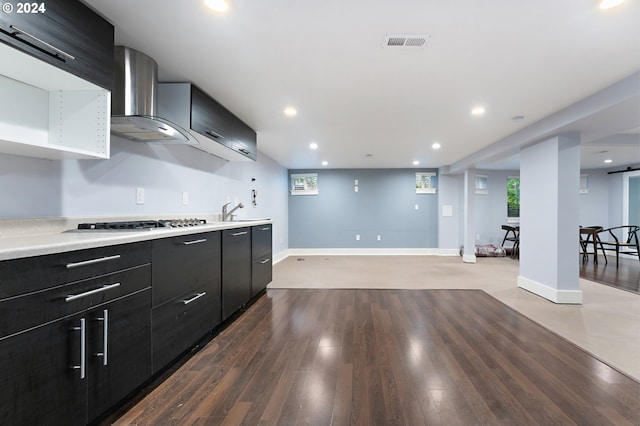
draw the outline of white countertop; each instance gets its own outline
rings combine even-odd
[[[148,230],[114,231],[97,231],[67,232],[71,227],[60,229],[60,221],[54,222],[34,221],[25,220],[18,222],[22,225],[21,232],[16,232],[12,235],[7,236],[8,232],[3,232],[0,238],[0,261],[69,251],[137,242],[169,237],[260,225],[273,223],[268,219],[226,222],[211,222],[203,225],[181,228],[160,228]]]

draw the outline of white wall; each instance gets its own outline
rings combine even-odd
[[[273,231],[274,253],[279,253],[288,248],[287,170],[260,152],[257,162],[227,162],[189,146],[139,143],[112,136],[112,154],[110,160],[75,160],[51,161],[0,154],[0,218],[94,217],[174,215],[178,217],[196,217],[203,214],[218,213],[227,199],[244,203],[246,208],[237,211],[239,218],[271,218],[274,223]],[[146,202],[142,205],[136,204],[136,187],[144,188]],[[258,191],[257,206],[251,204],[251,189]],[[189,193],[189,205],[182,205],[182,191]]]

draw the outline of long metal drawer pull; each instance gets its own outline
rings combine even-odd
[[[80,331],[80,340],[81,338],[80,347],[80,365],[73,365],[72,369],[80,369],[80,379],[84,379],[86,371],[86,360],[85,362],[86,354],[86,323],[85,318],[80,318],[80,327],[74,327],[73,330]]]
[[[122,284],[118,282],[118,283],[111,284],[109,285],[105,285],[102,287],[92,290],[79,294],[73,295],[69,295],[65,298],[65,302],[69,302],[83,298],[92,295],[106,291],[120,286]]]
[[[183,300],[183,304],[186,305],[206,295],[206,292],[196,294],[193,298],[187,300]]]
[[[267,259],[260,261],[261,264],[265,264],[271,260],[269,257],[268,259]]]
[[[66,268],[69,269],[95,264],[118,259],[122,256],[118,255],[114,255],[112,256],[108,256],[100,258],[92,259],[89,260],[72,263],[66,264]]]
[[[246,231],[242,232],[239,232],[231,234],[231,236],[239,236],[248,234],[248,232]]]
[[[199,240],[188,241],[181,243],[184,245],[189,245],[203,243],[207,241],[207,239],[197,239]]]
[[[101,356],[103,359],[103,365],[106,366],[108,365],[108,320],[109,322],[108,315],[108,310],[104,308],[103,313],[103,317],[95,319],[99,321],[103,321],[103,352],[99,352],[94,355]]]
[[[207,130],[207,135],[208,134],[216,139],[224,139],[224,136],[212,130],[208,131]]]
[[[75,60],[75,57],[68,53],[56,47],[25,31],[20,29],[13,25],[10,25],[10,28],[14,30],[18,33],[22,34],[30,38],[52,50],[59,54],[60,54],[72,60]]]
[[[271,229],[270,227],[263,227],[265,228],[261,228],[260,231],[267,231]]]

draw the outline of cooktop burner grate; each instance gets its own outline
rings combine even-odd
[[[172,228],[198,226],[199,225],[206,224],[206,220],[192,218],[194,219],[180,219],[158,220],[123,221],[115,222],[79,223],[77,229],[80,230],[145,230],[159,228]]]

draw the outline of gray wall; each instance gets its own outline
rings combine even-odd
[[[600,225],[605,228],[620,225],[622,220],[622,174],[616,174],[608,175],[606,169],[588,169],[580,172],[589,176],[589,193],[579,195],[579,221],[582,226]],[[488,175],[489,193],[485,195],[476,194],[475,207],[475,219],[476,233],[479,238],[478,243],[500,245],[504,234],[500,226],[506,223],[506,181],[509,176],[519,176],[520,170],[503,171],[477,170],[478,174]]]
[[[613,175],[608,175],[606,170],[602,169],[594,169],[590,170],[582,170],[580,173],[588,175],[589,186],[588,193],[580,193],[580,206],[579,213],[581,226],[602,226],[606,228],[610,227],[612,222],[610,215],[610,208],[609,196],[613,196],[613,202],[621,205],[616,209],[621,209],[622,203],[622,181]],[[617,196],[609,192],[618,184],[620,186]]]
[[[138,143],[112,136],[111,156],[110,160],[74,160],[52,161],[0,154],[0,219],[25,218],[131,216],[174,215],[178,217],[196,217],[200,214],[218,213],[227,200],[243,202],[246,207],[236,212],[240,218],[271,218],[274,223],[274,254],[288,249],[288,216],[287,199],[288,177],[287,170],[260,152],[257,162],[227,162],[188,146]],[[145,205],[136,204],[136,187],[145,188]],[[258,191],[258,204],[255,208],[251,202],[251,189]],[[189,192],[189,205],[182,205],[182,191]]]
[[[289,248],[436,248],[438,244],[438,219],[437,214],[438,194],[415,194],[415,169],[321,169],[319,170],[290,170],[290,174],[310,172],[318,173],[319,195],[289,195]],[[354,182],[358,180],[358,192],[354,192]],[[356,234],[360,235],[360,241],[356,241]],[[381,235],[381,241],[376,240],[377,235]]]
[[[438,222],[438,248],[443,249],[459,250],[462,243],[463,229],[463,185],[464,187],[463,175],[453,175],[439,174],[438,179],[438,212],[439,217]],[[452,216],[442,216],[443,206],[452,206]]]
[[[501,245],[504,234],[500,226],[507,224],[507,194],[506,190],[508,177],[519,176],[520,170],[502,171],[497,171],[477,170],[477,174],[488,176],[488,194],[475,194],[475,220],[476,244],[492,244],[497,246]]]

